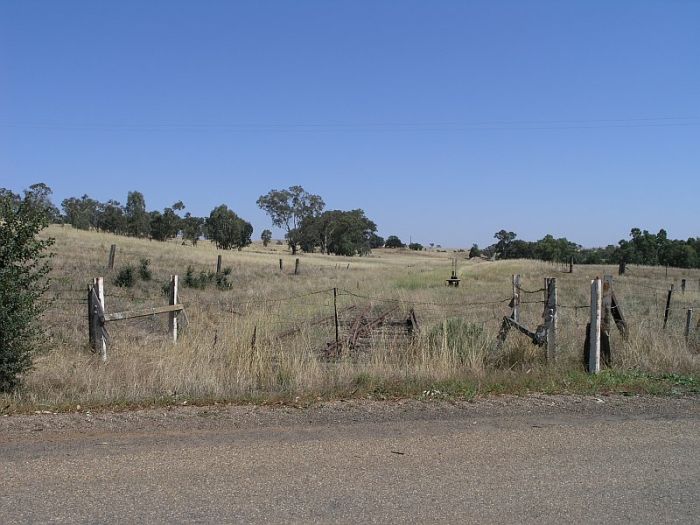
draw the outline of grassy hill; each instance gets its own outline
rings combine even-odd
[[[219,251],[205,240],[195,246],[135,239],[53,226],[44,233],[56,239],[49,304],[43,319],[49,339],[37,351],[34,370],[26,377],[22,391],[1,398],[8,410],[154,404],[263,401],[309,402],[316,399],[356,396],[470,397],[500,392],[600,392],[611,391],[673,393],[697,391],[700,366],[697,333],[684,340],[685,308],[700,305],[700,271],[661,268],[630,267],[626,276],[615,277],[615,290],[631,329],[627,342],[612,334],[613,366],[594,378],[584,373],[581,363],[592,277],[616,273],[616,267],[580,266],[570,275],[564,267],[533,261],[468,261],[464,253],[375,250],[370,257],[345,258],[318,254],[300,254],[299,274],[294,276],[294,259],[284,246],[255,244],[241,251]],[[179,316],[182,329],[176,345],[167,336],[167,314],[109,323],[108,359],[106,365],[89,349],[85,290],[95,276],[105,277],[106,313],[168,304],[163,291],[172,274],[179,275],[185,313]],[[512,331],[501,350],[494,344],[503,316],[510,314],[511,274],[520,273],[525,294],[521,308],[521,321],[532,329],[542,322],[543,277],[556,277],[559,291],[559,330],[556,362],[545,362],[544,350]],[[354,350],[344,346],[335,359],[323,357],[335,337],[333,288],[337,290],[340,340],[346,340],[360,325],[386,314],[382,327],[366,331]],[[677,290],[667,330],[661,330],[666,291],[673,281]],[[117,275],[126,265],[134,268],[135,283],[129,288],[114,285]],[[459,288],[445,287],[453,257],[458,257]],[[229,272],[220,289],[213,274],[218,254]],[[413,309],[420,329],[410,337],[401,326]],[[105,270],[111,243],[118,246],[114,271]],[[147,258],[151,280],[140,279],[138,267]],[[680,295],[680,278],[687,278],[687,293]],[[204,289],[185,285],[205,283]]]

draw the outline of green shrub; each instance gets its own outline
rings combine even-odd
[[[201,271],[197,274],[192,266],[188,266],[184,279],[182,282],[185,287],[200,289],[204,289],[211,283],[215,283],[216,287],[221,290],[229,290],[233,285],[229,282],[228,278],[232,272],[232,268],[228,267],[224,268],[220,273]]]
[[[232,283],[229,282],[228,278],[232,272],[232,267],[225,267],[220,274],[215,274],[215,279],[217,288],[221,290],[226,290],[232,288]]]
[[[49,259],[52,255],[45,250],[53,244],[53,239],[39,240],[36,235],[49,224],[49,216],[43,207],[33,205],[33,201],[28,196],[23,199],[8,190],[0,189],[0,391],[8,391],[17,387],[21,379],[21,375],[32,367],[32,353],[37,342],[43,335],[37,320],[43,310],[39,300],[48,287]]]
[[[116,286],[121,287],[129,288],[133,286],[135,282],[134,272],[134,268],[131,266],[127,266],[120,269],[118,273],[113,282]]]

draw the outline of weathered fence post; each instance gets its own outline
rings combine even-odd
[[[95,323],[95,304],[94,304],[96,296],[92,285],[88,285],[87,292],[87,302],[88,324],[89,346],[94,350],[96,350],[97,344],[96,338]]]
[[[602,286],[600,278],[595,278],[591,283],[591,301],[590,314],[588,360],[588,373],[597,374],[600,370],[600,353],[601,331]]]
[[[512,310],[511,317],[514,321],[519,322],[519,308],[521,300],[520,293],[521,295],[521,278],[520,274],[516,274],[512,276]]]
[[[545,326],[547,327],[546,336],[546,360],[553,361],[556,357],[556,340],[558,324],[557,301],[557,293],[556,278],[549,278],[547,281],[547,300],[545,304]]]
[[[116,249],[116,244],[112,244],[110,248],[110,251],[108,261],[108,270],[113,270],[115,261]]]
[[[337,288],[333,288],[333,300],[334,314],[335,334],[335,338],[336,346],[339,342],[339,325],[337,307]]]
[[[691,308],[687,310],[686,321],[685,329],[684,334],[686,341],[688,341],[690,335],[690,331],[692,319],[693,309]]]
[[[623,261],[620,261],[618,268],[618,275],[622,275],[625,274],[626,268],[626,263],[623,259]]]
[[[681,280],[681,288],[682,294],[685,294],[686,286],[686,279],[684,278],[682,279]]]
[[[300,262],[299,258],[296,258],[295,262],[295,266],[294,275],[298,275],[299,271],[299,268]]]
[[[613,283],[613,279],[612,275],[604,275],[602,285],[602,293],[601,332],[600,336],[601,340],[601,356],[603,364],[610,365],[611,361],[611,346],[610,341],[612,318],[612,311],[613,301],[612,297]]]
[[[281,257],[279,260],[279,267],[280,271],[283,271],[283,260]]]
[[[574,258],[573,255],[570,259],[569,264],[569,273],[573,273],[574,269]]]
[[[663,329],[666,329],[667,323],[670,313],[671,303],[674,285],[672,283],[668,292],[665,310],[664,312],[664,316]]]
[[[222,255],[219,254],[217,257],[216,274],[220,274],[221,273],[222,265]]]
[[[172,274],[170,283],[169,304],[170,306],[178,304],[178,276]],[[169,330],[173,340],[173,342],[177,342],[178,332],[178,320],[176,311],[171,311],[169,314]]]
[[[106,362],[107,358],[106,338],[104,332],[104,327],[99,315],[104,316],[105,306],[104,281],[103,277],[96,277],[93,281],[93,316],[92,320],[93,324],[94,350],[99,351],[102,362]]]

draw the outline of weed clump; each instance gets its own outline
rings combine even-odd
[[[134,268],[131,266],[127,266],[120,269],[118,273],[113,282],[118,287],[130,288],[134,285],[135,281]]]
[[[224,268],[220,273],[201,271],[197,274],[192,266],[188,266],[183,282],[183,285],[186,287],[203,290],[210,284],[214,283],[217,289],[224,290],[230,289],[232,285],[228,279],[232,272],[232,268],[228,267]]]
[[[144,281],[150,281],[152,278],[152,273],[149,267],[150,263],[150,260],[146,258],[141,258],[139,265],[139,277]]]

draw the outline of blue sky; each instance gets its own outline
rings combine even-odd
[[[125,200],[129,189],[144,192],[149,209],[160,209],[182,198],[191,213],[206,216],[213,207],[224,202],[255,226],[255,238],[270,222],[254,201],[267,190],[298,184],[324,198],[329,209],[363,208],[382,234],[457,247],[491,244],[493,233],[504,227],[531,241],[550,233],[590,246],[617,242],[635,226],[655,231],[664,226],[675,239],[700,235],[698,207],[700,181],[700,1],[358,1],[67,1],[0,0],[0,185],[18,191],[39,180],[53,187],[56,201],[86,193],[100,200]]]

